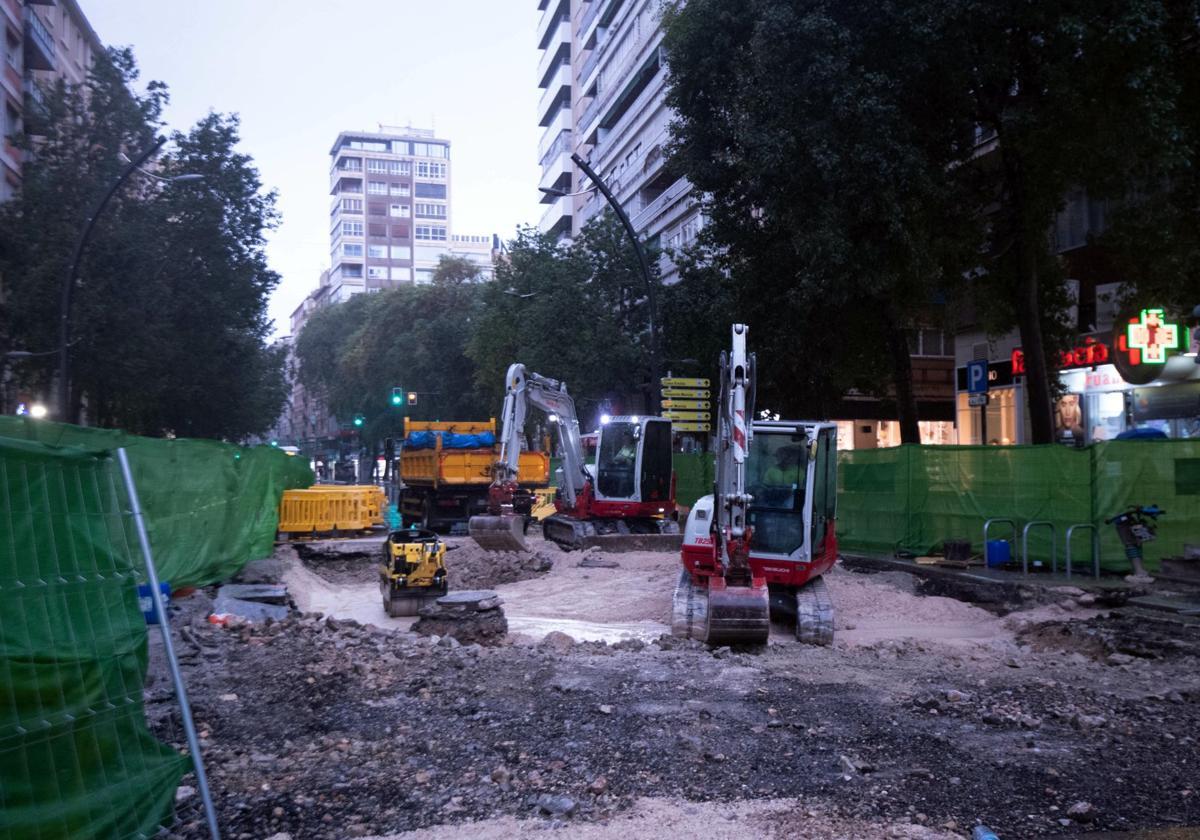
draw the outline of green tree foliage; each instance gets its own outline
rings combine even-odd
[[[551,238],[530,229],[520,230],[496,270],[496,280],[484,287],[484,311],[474,328],[468,351],[477,368],[476,385],[489,404],[499,406],[504,387],[504,372],[515,361],[534,371],[566,382],[586,426],[601,411],[635,413],[644,409],[649,377],[649,333],[644,282],[633,248],[618,221],[606,212],[590,223],[571,247],[561,247]]]
[[[1018,326],[1025,347],[1033,442],[1050,442],[1053,430],[1048,360],[1068,335],[1061,268],[1049,238],[1067,191],[1083,187],[1092,197],[1121,199],[1175,185],[1159,203],[1163,226],[1182,235],[1155,249],[1135,226],[1125,227],[1124,256],[1145,263],[1148,250],[1164,255],[1148,271],[1169,284],[1195,263],[1194,237],[1196,191],[1187,184],[1195,169],[1195,136],[1196,0],[1053,0],[1002,5],[976,0],[910,3],[818,0],[757,0],[736,6],[714,0],[694,0],[668,13],[667,47],[672,73],[671,103],[678,111],[674,161],[709,194],[710,241],[724,250],[746,317],[788,312],[803,363],[786,374],[799,376],[816,367],[844,388],[867,374],[859,357],[864,346],[900,361],[890,380],[903,408],[906,373],[897,327],[909,323],[965,269],[974,268],[969,286],[984,325],[994,333]],[[854,324],[854,340],[833,339],[831,323]],[[976,129],[998,142],[977,147]]]
[[[895,394],[905,442],[920,442],[906,330],[920,319],[933,318],[935,292],[971,262],[973,228],[960,214],[961,187],[940,177],[959,149],[952,124],[939,119],[945,97],[931,94],[929,54],[938,40],[921,3],[757,1],[735,7],[717,0],[698,0],[678,7],[667,17],[667,42],[673,81],[668,98],[679,116],[673,126],[673,160],[706,195],[707,238],[735,282],[733,298],[755,331],[764,393],[775,407],[801,401],[800,410],[828,410],[851,382],[864,391]]]
[[[1053,440],[1051,360],[1074,326],[1065,324],[1062,268],[1048,245],[1053,222],[1069,189],[1084,188],[1092,198],[1122,199],[1176,170],[1189,151],[1179,144],[1181,109],[1195,113],[1195,103],[1180,99],[1179,79],[1172,69],[1172,44],[1178,41],[1175,23],[1196,32],[1195,4],[1188,22],[1171,15],[1175,0],[1052,0],[999,5],[978,0],[959,0],[946,4],[946,16],[938,21],[942,46],[934,60],[940,71],[928,87],[951,85],[970,94],[963,108],[942,115],[951,121],[974,124],[998,137],[995,149],[974,162],[968,157],[946,172],[949,179],[978,178],[991,206],[973,208],[980,219],[986,218],[990,253],[975,284],[980,308],[994,331],[1017,324],[1025,352],[1032,441],[1045,444]]]
[[[101,425],[121,426],[138,433],[239,439],[266,430],[277,416],[284,400],[283,351],[265,344],[270,328],[265,305],[279,277],[266,266],[263,234],[276,223],[275,195],[264,190],[251,158],[235,149],[239,141],[237,117],[211,113],[186,132],[173,135],[173,151],[147,167],[162,179],[189,172],[205,176],[203,182],[168,185],[150,175],[135,173],[101,216],[85,253],[72,308],[72,410]],[[134,92],[138,73],[131,53],[123,49],[97,59],[85,90],[61,85],[47,94],[45,111],[32,113],[28,133],[41,138],[32,145],[20,196],[0,209],[0,269],[5,279],[5,338],[9,345],[35,350],[56,346],[59,293],[70,255],[88,212],[124,169],[122,154],[132,157],[153,142],[166,98],[165,86],[151,82],[144,96]],[[45,392],[51,383],[57,356],[13,367],[21,386]]]
[[[479,273],[464,260],[442,259],[430,285],[403,287],[368,295],[359,295],[314,314],[296,339],[296,352],[300,362],[300,378],[305,387],[324,396],[332,412],[346,424],[357,414],[364,414],[363,437],[370,442],[403,434],[403,417],[427,420],[479,420],[495,414],[500,404],[484,405],[474,392],[475,365],[464,354],[472,324],[480,317],[484,287],[466,280]],[[390,401],[393,387],[418,394],[417,406],[394,407]]]

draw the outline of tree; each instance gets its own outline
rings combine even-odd
[[[437,266],[434,270],[432,280],[435,285],[459,285],[466,283],[478,281],[481,273],[478,265],[466,258],[447,255],[441,255]]]
[[[470,331],[482,308],[483,286],[465,281],[462,262],[443,259],[429,286],[407,286],[368,295],[358,295],[314,314],[296,339],[296,353],[300,363],[300,380],[309,390],[322,395],[331,411],[348,423],[356,414],[364,414],[363,439],[374,444],[386,437],[403,435],[403,419],[476,420],[494,415],[497,407],[483,403],[475,392],[475,366],[464,352]],[[418,394],[416,406],[393,406],[390,399],[393,387]]]
[[[672,160],[706,196],[707,240],[729,269],[759,341],[775,347],[768,364],[779,367],[798,355],[803,363],[790,372],[808,383],[809,401],[826,410],[853,381],[867,392],[895,394],[904,442],[920,441],[907,333],[919,320],[933,318],[935,294],[972,262],[975,227],[960,214],[963,186],[940,177],[958,149],[954,125],[937,119],[946,96],[931,96],[924,83],[933,71],[925,57],[937,41],[922,3],[757,0],[735,8],[718,0],[701,0],[676,7],[667,15],[667,46],[672,81],[668,99],[678,115],[672,127]],[[768,365],[761,365],[767,393],[777,390],[776,403],[787,401],[786,389],[772,389]],[[929,116],[914,120],[918,95]],[[864,366],[864,348],[877,361]]]
[[[279,277],[266,264],[263,234],[277,222],[274,193],[264,192],[252,159],[238,151],[238,118],[212,113],[187,132],[173,134],[175,151],[148,166],[153,175],[136,174],[104,212],[87,248],[71,313],[73,344],[70,406],[102,425],[120,425],[134,432],[238,439],[264,431],[275,421],[285,397],[282,349],[267,346],[266,302]],[[46,112],[35,115],[29,132],[37,137],[18,198],[0,209],[0,237],[6,244],[0,260],[10,290],[9,341],[34,350],[55,345],[59,287],[84,216],[123,169],[122,152],[131,157],[153,142],[167,90],[151,82],[144,97],[132,92],[138,70],[127,49],[96,60],[85,91],[61,85],[48,93]],[[50,356],[44,366],[29,365],[21,374],[26,385],[48,387],[56,358]],[[164,186],[160,179],[184,173],[203,174],[203,183]]]
[[[476,365],[476,387],[491,405],[500,405],[506,368],[519,361],[531,370],[566,382],[587,423],[589,410],[635,413],[644,409],[648,367],[645,361],[649,341],[645,305],[645,285],[631,245],[614,217],[602,213],[570,247],[561,247],[552,237],[524,228],[508,246],[506,258],[497,265],[495,281],[484,285],[484,308],[473,330],[467,353]]]
[[[941,69],[924,89],[950,84],[970,94],[963,108],[944,114],[949,121],[970,122],[997,138],[995,150],[978,158],[968,154],[946,172],[947,178],[980,180],[990,206],[977,208],[977,216],[988,219],[988,257],[975,284],[982,310],[994,331],[1016,322],[1026,357],[1026,380],[1033,443],[1053,441],[1052,358],[1072,329],[1061,316],[1066,304],[1061,267],[1049,248],[1050,231],[1068,189],[1083,188],[1094,198],[1122,199],[1171,172],[1186,150],[1178,145],[1180,110],[1194,112],[1195,103],[1181,101],[1178,76],[1171,72],[1172,0],[1051,0],[998,5],[978,0],[948,2],[935,64]],[[1195,31],[1194,3],[1190,28]]]

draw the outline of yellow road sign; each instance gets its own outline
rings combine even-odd
[[[685,422],[677,422],[672,424],[672,430],[675,432],[708,432],[712,429],[709,423]]]
[[[711,395],[710,391],[697,389],[685,388],[663,388],[661,392],[662,397],[667,398],[675,398],[705,400],[709,399]]]
[[[664,377],[660,380],[662,387],[684,387],[709,388],[711,383],[709,379],[705,378]]]
[[[673,421],[677,420],[682,421],[704,421],[710,418],[709,412],[705,411],[693,411],[669,410],[663,412],[663,416]]]
[[[662,408],[667,409],[681,409],[704,410],[710,409],[710,402],[703,400],[667,399],[663,399],[661,403]]]

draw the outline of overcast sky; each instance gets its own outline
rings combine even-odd
[[[329,150],[339,130],[377,130],[379,124],[430,127],[452,142],[452,219],[455,233],[512,235],[517,226],[539,219],[536,108],[536,4],[530,0],[352,0],[333,4],[324,0],[81,0],[81,6],[104,44],[133,46],[144,81],[155,79],[168,83],[172,99],[166,115],[170,129],[186,129],[209,110],[239,113],[242,119],[242,150],[255,158],[265,186],[278,190],[282,224],[269,239],[269,264],[283,276],[269,308],[279,336],[289,333],[289,313],[318,282],[320,271],[329,265]]]

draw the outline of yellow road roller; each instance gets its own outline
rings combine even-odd
[[[446,545],[435,531],[414,528],[391,531],[383,545],[383,560],[380,570],[380,584],[383,606],[389,617],[416,616],[421,607],[431,604],[447,593],[448,588],[445,564]]]

